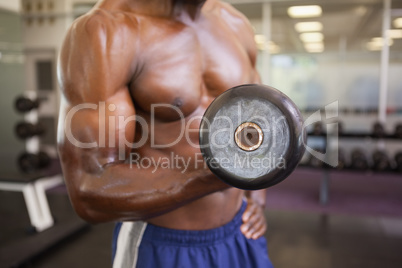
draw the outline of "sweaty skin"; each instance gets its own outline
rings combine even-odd
[[[105,0],[98,2],[90,12],[75,21],[66,35],[60,56],[58,71],[62,94],[58,134],[58,147],[66,183],[71,201],[77,213],[83,218],[91,222],[144,220],[156,225],[174,229],[201,230],[218,227],[230,221],[239,209],[243,198],[248,198],[248,206],[243,216],[242,232],[249,238],[257,238],[264,234],[266,227],[263,211],[266,190],[247,192],[228,186],[212,174],[203,162],[198,146],[198,130],[201,116],[214,98],[229,88],[242,84],[259,83],[259,77],[255,69],[256,53],[252,29],[246,18],[229,5],[215,0],[202,1],[190,0]],[[186,164],[173,165],[162,167],[154,165],[159,160],[172,159],[172,155]],[[131,148],[130,143],[146,141],[140,148]]]

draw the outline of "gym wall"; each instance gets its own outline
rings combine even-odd
[[[1,93],[0,102],[0,124],[1,128],[0,135],[0,162],[5,158],[13,158],[19,151],[23,150],[24,145],[14,134],[14,128],[17,121],[22,119],[22,116],[17,113],[14,108],[14,104],[15,98],[23,92],[25,87],[23,54],[22,53],[22,45],[21,22],[19,14],[11,11],[0,10],[0,89]]]

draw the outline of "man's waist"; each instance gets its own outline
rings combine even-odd
[[[205,244],[216,243],[229,237],[240,233],[240,227],[242,223],[242,215],[246,207],[246,203],[244,200],[240,208],[230,222],[227,223],[220,227],[203,230],[185,230],[175,229],[158,226],[152,223],[148,223],[143,237],[144,240],[161,243],[176,244],[184,245]]]

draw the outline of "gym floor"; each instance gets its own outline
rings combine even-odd
[[[329,215],[318,213],[294,212],[288,211],[270,210],[266,212],[268,224],[267,236],[270,256],[276,268],[321,268],[334,267],[351,268],[361,267],[368,268],[373,267],[402,268],[402,219],[394,218],[369,217],[359,216]],[[112,237],[113,223],[90,226],[69,237],[27,264],[23,267],[58,268],[110,267],[111,257],[110,242]],[[28,233],[29,220],[24,201],[21,193],[0,191],[0,229],[0,249],[18,240],[38,235]],[[48,197],[52,212],[56,220],[56,226],[76,217],[71,207],[64,189],[49,190]],[[387,222],[387,228],[384,228],[384,222]]]

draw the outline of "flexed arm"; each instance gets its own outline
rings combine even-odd
[[[135,22],[121,15],[114,15],[101,11],[84,16],[74,23],[66,37],[60,56],[59,67],[59,79],[63,94],[61,104],[58,133],[58,147],[64,175],[71,201],[77,213],[86,220],[93,222],[117,220],[141,220],[168,212],[198,198],[229,187],[211,174],[209,170],[203,170],[186,173],[172,169],[158,169],[154,172],[132,166],[124,160],[128,158],[131,150],[129,144],[135,142],[135,120],[125,120],[136,116],[136,111],[127,86],[138,71],[140,55],[135,33],[136,29]],[[113,122],[110,118],[122,118],[128,123],[120,126],[117,119]],[[101,113],[100,105],[106,108]]]

